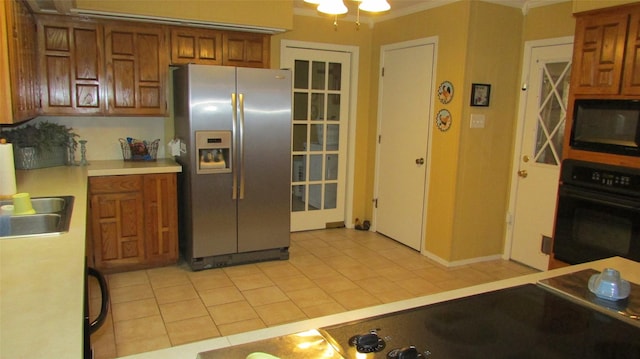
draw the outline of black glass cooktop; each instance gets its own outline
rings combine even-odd
[[[479,358],[582,358],[640,358],[640,328],[587,307],[582,306],[532,284],[528,284],[413,309],[321,329],[341,350],[341,354],[347,358],[369,359],[374,358],[428,358],[432,359]]]

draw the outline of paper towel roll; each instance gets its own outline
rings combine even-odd
[[[9,198],[17,192],[16,187],[15,169],[12,144],[6,143],[0,143],[0,198]]]

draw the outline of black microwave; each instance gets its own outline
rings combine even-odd
[[[640,100],[611,100],[579,99],[574,102],[573,119],[570,138],[570,146],[575,149],[633,156],[640,156]]]

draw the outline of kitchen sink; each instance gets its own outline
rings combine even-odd
[[[54,235],[68,232],[73,208],[74,196],[60,196],[58,197],[37,197],[32,199],[32,205],[37,214],[31,215],[13,215],[0,219],[0,239],[6,239],[20,237],[28,237],[46,235]],[[0,206],[10,204],[12,204],[12,201],[0,201]]]

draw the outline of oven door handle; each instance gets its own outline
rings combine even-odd
[[[87,274],[97,279],[99,286],[101,294],[101,307],[100,312],[94,321],[90,322],[90,330],[89,328],[91,334],[98,330],[103,324],[106,320],[108,311],[109,303],[109,295],[107,283],[106,278],[97,270],[91,267],[87,267]]]
[[[564,185],[559,187],[559,195],[563,195],[578,199],[601,204],[608,206],[636,211],[640,211],[640,201],[631,200],[627,198],[610,194],[603,195],[602,193],[583,189],[582,188],[578,189]]]

